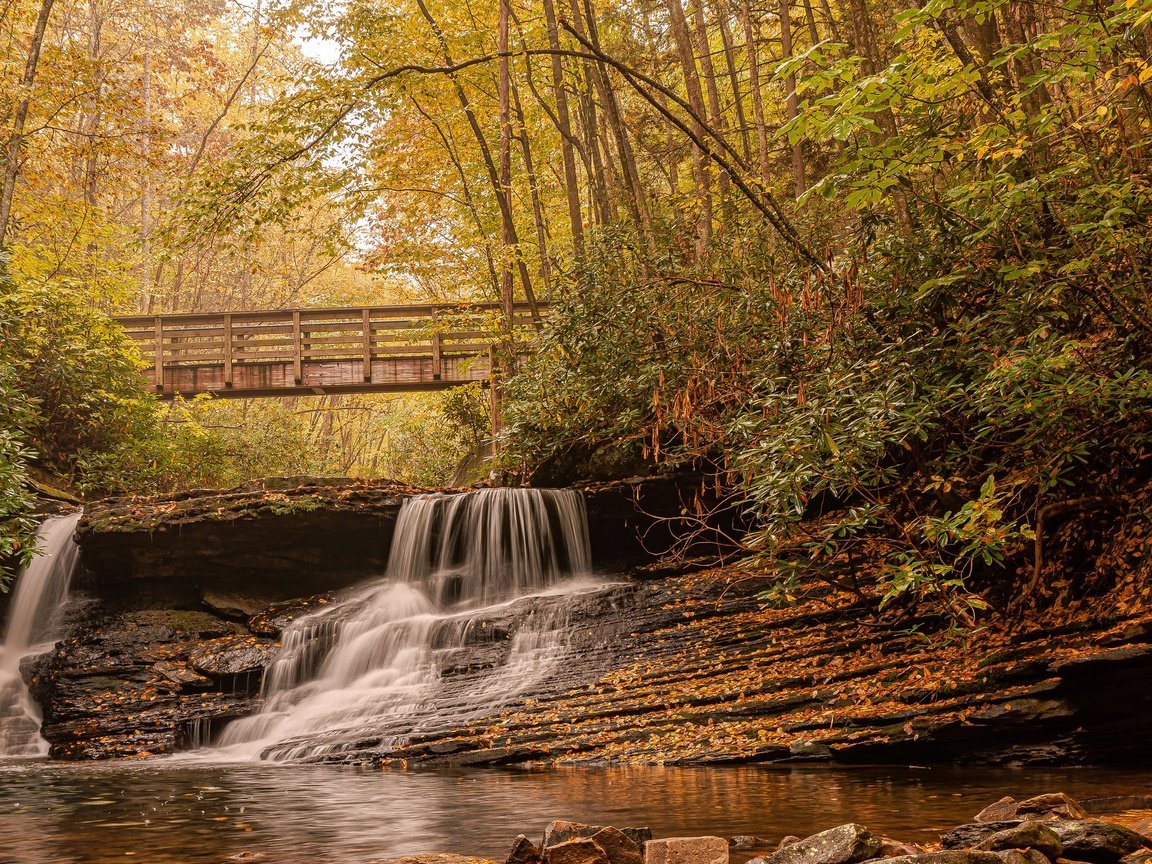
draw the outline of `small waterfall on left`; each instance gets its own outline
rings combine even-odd
[[[81,513],[48,518],[39,527],[37,538],[40,553],[18,574],[9,610],[7,625],[0,648],[0,757],[32,757],[48,755],[48,744],[40,734],[41,715],[23,680],[20,667],[25,659],[47,652],[55,640],[58,614],[66,602],[71,579],[78,556],[78,547],[72,537]]]

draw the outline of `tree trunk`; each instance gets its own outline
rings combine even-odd
[[[696,52],[699,56],[708,108],[707,121],[723,136],[727,131],[727,125],[722,111],[716,79],[715,67],[712,61],[711,48],[705,15],[703,0],[689,0],[694,30]],[[725,176],[721,173],[718,191],[722,201],[728,201],[730,193],[729,184]]]
[[[707,116],[704,105],[704,98],[692,50],[692,44],[684,11],[680,0],[664,0],[669,16],[674,40],[682,67],[689,104],[696,115],[702,118]],[[704,257],[712,236],[712,208],[709,172],[704,153],[700,147],[693,144],[693,176],[698,205],[696,254],[699,259]],[[698,122],[693,120],[690,125],[696,137],[701,138],[704,133]]]
[[[795,198],[799,198],[806,190],[802,144],[798,141],[791,148],[791,170]],[[793,58],[793,47],[789,0],[779,0],[780,20],[782,49],[785,60]],[[795,73],[790,73],[785,80],[786,92],[786,117],[789,122],[795,120],[798,115],[798,98],[796,92],[797,81]]]
[[[753,164],[754,160],[749,124],[747,119],[737,71],[734,44],[726,10],[722,6],[716,7],[716,17],[719,25],[728,77],[732,93],[733,104],[741,137],[744,159],[749,164]]]
[[[624,192],[629,213],[639,228],[646,245],[651,253],[655,254],[656,250],[650,214],[647,205],[645,192],[641,184],[633,150],[627,130],[623,122],[617,101],[610,82],[607,70],[603,64],[597,64],[593,71],[608,125],[615,141],[626,188]],[[600,51],[600,46],[595,15],[590,0],[585,0],[586,23],[589,41]]]
[[[573,138],[566,90],[564,86],[562,59],[558,54],[552,54],[551,65],[556,114],[561,140],[561,152],[563,164],[566,197],[570,227],[577,262],[583,258],[584,247],[583,226],[580,202],[580,193],[572,142]],[[560,46],[557,22],[553,0],[543,0],[549,43],[549,47],[555,52]]]
[[[750,86],[753,102],[754,117],[757,139],[759,178],[762,185],[768,187],[770,180],[768,138],[763,100],[761,90],[759,63],[755,32],[752,20],[749,0],[741,0],[741,15],[745,39],[745,47],[749,66]]]
[[[22,93],[14,113],[11,132],[5,150],[5,166],[2,189],[0,189],[0,249],[5,248],[16,182],[19,176],[21,151],[30,103],[30,91],[35,82],[36,74],[47,26],[54,0],[42,0],[41,5],[33,33],[21,83]]]
[[[501,290],[501,302],[504,314],[505,337],[510,351],[514,321],[514,288],[513,257],[520,258],[515,230],[511,217],[511,118],[509,38],[510,17],[509,0],[499,0],[498,27],[498,48],[500,55],[498,74],[499,123],[499,197],[506,203],[501,206],[502,219]],[[511,357],[506,357],[507,362],[511,362]]]

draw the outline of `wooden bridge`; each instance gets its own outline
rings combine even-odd
[[[219,397],[255,397],[344,393],[433,391],[487,379],[492,375],[494,346],[500,339],[501,307],[497,304],[439,304],[327,309],[299,309],[280,311],[180,314],[122,317],[116,319],[153,365],[145,373],[161,399],[209,393]],[[523,337],[534,321],[528,304],[516,304],[514,319],[519,354],[528,353]]]

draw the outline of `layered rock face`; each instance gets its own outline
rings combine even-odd
[[[767,608],[758,596],[772,581],[766,572],[733,566],[695,573],[638,571],[566,602],[563,656],[525,691],[462,717],[453,694],[483,691],[503,667],[527,624],[559,600],[533,597],[509,604],[470,630],[464,643],[433,654],[440,695],[426,717],[344,734],[338,747],[313,758],[329,761],[442,765],[578,762],[716,763],[749,761],[934,762],[1059,764],[1152,758],[1145,743],[1152,734],[1152,609],[1102,607],[1094,618],[1070,613],[1009,632],[996,622],[961,641],[925,640],[903,624],[883,622],[855,596],[820,584],[802,586],[806,601],[790,609]],[[340,590],[382,573],[399,507],[414,490],[392,484],[300,482],[148,501],[124,500],[91,509],[79,531],[86,569],[70,636],[31,669],[53,755],[63,758],[137,756],[183,749],[257,707],[261,678],[287,623],[327,605]],[[636,534],[681,506],[669,489],[620,484],[588,492],[594,557],[618,569],[642,560],[645,547]]]

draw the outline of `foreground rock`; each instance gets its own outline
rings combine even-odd
[[[880,850],[884,842],[860,825],[851,823],[833,828],[788,845],[761,860],[769,864],[851,864],[873,858]]]
[[[728,842],[722,837],[705,836],[686,838],[666,838],[648,841],[644,848],[644,864],[728,864]]]
[[[1059,834],[1043,821],[1026,821],[1014,827],[997,832],[977,844],[974,848],[979,850],[1000,851],[1015,849],[1034,849],[1053,861],[1064,853],[1064,845]]]

